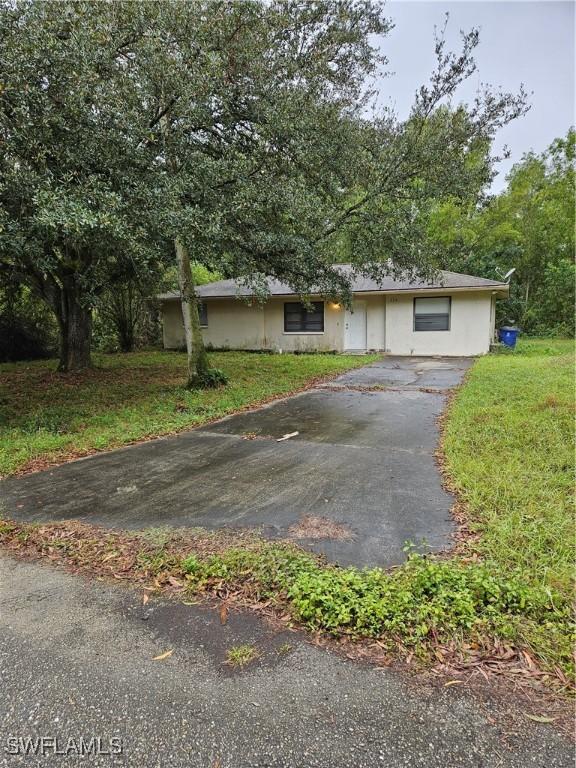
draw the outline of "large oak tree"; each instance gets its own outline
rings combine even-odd
[[[2,206],[0,260],[35,285],[57,313],[63,334],[63,368],[89,363],[89,312],[93,295],[127,266],[143,270],[171,244],[178,262],[189,359],[189,383],[200,381],[206,369],[190,260],[250,284],[256,292],[265,293],[264,274],[284,280],[304,296],[312,291],[349,299],[349,279],[333,268],[336,253],[349,253],[356,270],[376,277],[390,271],[429,274],[434,262],[415,211],[440,194],[469,195],[490,180],[495,160],[487,150],[496,129],[525,110],[525,97],[483,91],[474,104],[450,107],[460,83],[474,72],[475,31],[463,36],[462,50],[457,55],[446,51],[441,37],[436,41],[437,67],[428,85],[417,91],[410,117],[403,122],[390,112],[371,114],[367,84],[383,62],[373,44],[391,28],[380,3],[324,0],[309,3],[281,0],[268,3],[210,1],[190,3],[19,3],[1,6],[0,199]]]
[[[91,309],[98,294],[122,275],[146,269],[149,262],[161,256],[161,244],[153,237],[154,201],[146,166],[138,164],[131,148],[133,127],[124,116],[125,82],[121,66],[124,45],[133,35],[133,13],[124,13],[122,5],[62,3],[3,3],[0,7],[0,270],[12,280],[23,279],[46,301],[57,317],[61,340],[60,371],[90,366]]]

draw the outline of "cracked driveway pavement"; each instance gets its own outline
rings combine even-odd
[[[270,538],[285,537],[306,516],[326,518],[343,526],[351,533],[349,539],[298,539],[299,543],[341,564],[390,566],[404,560],[403,546],[409,541],[436,552],[449,545],[453,524],[450,516],[451,496],[443,490],[434,455],[438,439],[437,417],[443,412],[447,391],[458,384],[472,361],[467,359],[388,358],[346,373],[330,382],[289,398],[181,434],[101,454],[27,476],[4,480],[0,485],[3,513],[18,520],[40,521],[76,519],[112,527],[141,528],[150,526],[259,527]],[[297,431],[299,435],[279,443],[278,436]]]

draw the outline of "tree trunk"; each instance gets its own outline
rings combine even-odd
[[[40,297],[48,306],[54,314],[57,320],[59,330],[60,354],[57,371],[64,372],[92,367],[91,352],[92,320],[92,310],[82,302],[82,291],[77,282],[74,275],[56,275],[48,273],[34,275],[34,287]]]
[[[120,286],[117,290],[117,294],[114,303],[115,313],[114,315],[119,345],[121,352],[126,353],[133,351],[135,342],[135,324],[133,308],[134,297],[131,284],[129,283],[125,286]]]
[[[58,372],[64,372],[67,370],[68,350],[68,327],[67,320],[62,317],[62,313],[56,311],[57,322],[58,320],[59,336],[59,361],[57,369]]]
[[[197,298],[188,250],[179,238],[175,238],[175,245],[183,320],[186,344],[188,364],[187,377],[187,388],[202,385],[204,377],[210,367],[202,336]]]
[[[91,310],[82,305],[79,301],[77,292],[74,287],[63,286],[61,293],[59,310],[56,312],[60,331],[60,358],[57,370],[61,372],[65,372],[84,369],[92,366],[91,353],[91,341],[92,321]]]
[[[528,279],[526,283],[524,302],[524,306],[521,318],[519,318],[519,322],[521,326],[525,326],[526,322],[526,318],[528,317],[529,304],[530,294],[530,280]]]

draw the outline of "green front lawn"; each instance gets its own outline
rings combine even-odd
[[[467,509],[468,526],[479,536],[473,548],[504,571],[520,575],[527,583],[560,590],[566,597],[570,597],[574,557],[574,342],[569,340],[521,340],[515,353],[490,355],[477,361],[453,404],[445,430],[445,451],[448,471]]]
[[[571,645],[569,614],[574,592],[575,535],[574,514],[574,340],[527,339],[520,341],[516,351],[488,356],[477,361],[470,373],[466,385],[459,391],[447,420],[444,445],[447,471],[465,506],[467,522],[474,536],[465,549],[478,555],[491,570],[551,596],[547,621],[520,623],[516,629],[518,639],[534,650],[549,666],[568,665]]]
[[[233,352],[220,352],[211,354],[212,365],[223,369],[230,378],[230,385],[219,389],[189,392],[181,386],[185,378],[185,355],[172,352],[148,352],[140,353],[96,356],[97,369],[79,374],[57,374],[54,360],[0,365],[0,477],[75,456],[120,446],[139,440],[172,433],[201,424],[243,408],[306,386],[319,377],[329,376],[374,361],[377,356],[315,355],[274,355]]]

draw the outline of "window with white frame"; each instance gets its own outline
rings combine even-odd
[[[450,297],[424,297],[422,298],[414,298],[414,331],[450,331],[451,301]]]

